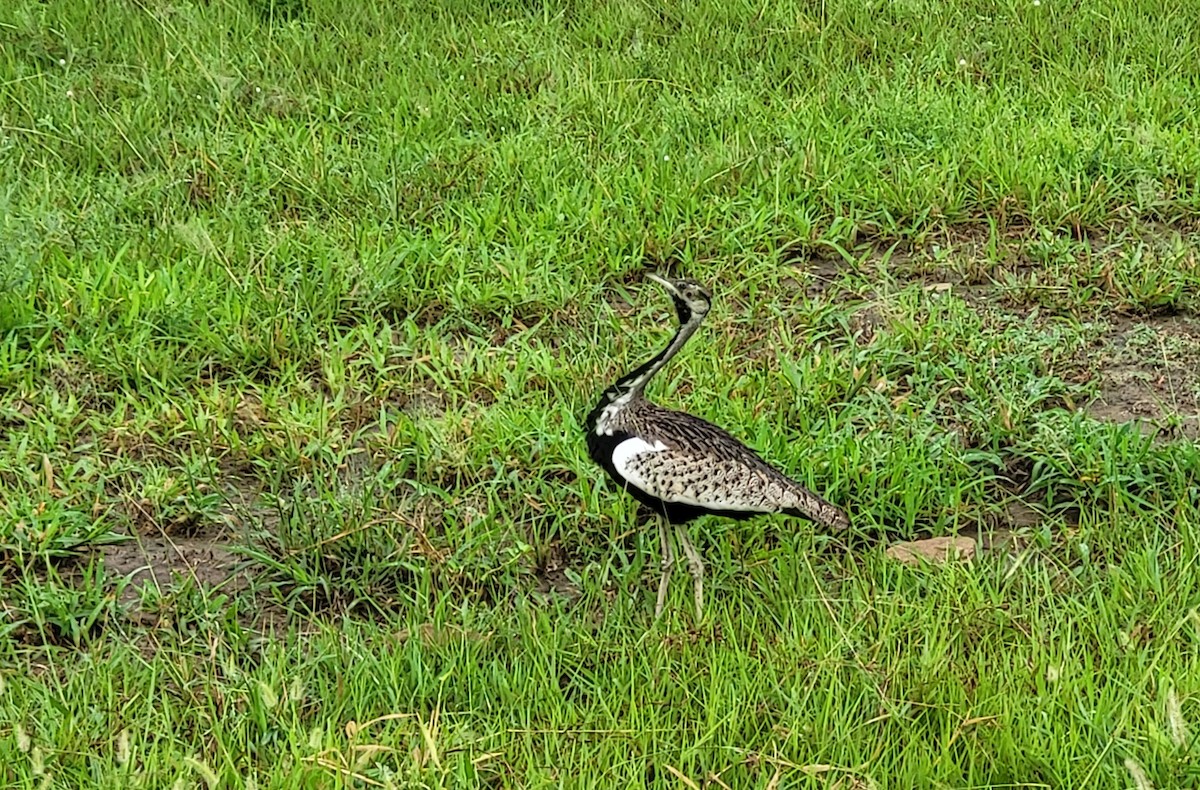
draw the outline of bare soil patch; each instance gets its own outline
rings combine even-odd
[[[176,585],[179,579],[190,579],[201,586],[214,589],[220,588],[227,593],[239,592],[248,586],[249,579],[244,560],[231,550],[229,540],[220,534],[173,538],[166,535],[156,538],[137,536],[129,542],[104,547],[101,551],[107,575],[129,579],[121,597],[121,603],[137,602],[142,586],[151,585],[163,593]]]
[[[557,596],[574,603],[581,595],[581,591],[569,577],[567,571],[570,566],[569,558],[558,541],[553,541],[540,560],[536,569],[537,582],[535,592],[541,598],[547,601]]]
[[[270,527],[275,516],[261,505],[254,481],[237,478],[226,479],[226,502],[215,517],[196,514],[190,518],[159,519],[153,509],[134,503],[129,503],[130,518],[125,532],[130,540],[97,548],[108,578],[126,580],[118,600],[130,621],[136,625],[157,624],[167,613],[152,601],[169,599],[172,593],[189,585],[204,593],[216,593],[233,597],[250,589],[254,573],[252,565],[236,548],[244,537],[247,519],[253,519],[259,527]],[[286,613],[267,599],[255,601],[253,621],[244,624],[256,628],[286,620]],[[155,594],[144,599],[148,587]]]
[[[1200,319],[1184,316],[1116,321],[1097,351],[1099,357],[1097,365],[1101,379],[1099,396],[1087,406],[1088,414],[1099,420],[1133,424],[1146,433],[1166,431],[1169,439],[1178,434],[1191,439],[1200,438]]]
[[[1131,316],[1126,304],[1114,303],[1109,310],[1097,303],[1101,316],[1112,325],[1081,365],[1099,378],[1099,395],[1085,408],[1093,418],[1107,422],[1132,423],[1145,433],[1161,433],[1166,438],[1200,438],[1200,317],[1168,309],[1158,314]],[[1006,276],[1019,278],[1039,269],[1039,263],[1030,259],[1024,249],[1027,239],[1018,233],[1006,237],[1004,263],[998,267],[984,265],[986,239],[975,232],[953,234],[923,247],[878,245],[864,252],[856,249],[857,263],[825,249],[795,255],[787,262],[800,278],[784,280],[794,288],[802,288],[810,299],[879,298],[877,294],[850,294],[837,286],[847,272],[876,270],[879,280],[903,286],[920,282],[929,292],[953,292],[977,310],[1000,311],[1020,316],[1057,314],[1055,310],[1013,299],[1011,283],[1000,282]],[[870,302],[854,315],[852,327],[866,340],[887,318]],[[1088,237],[1089,254],[1111,257],[1120,245],[1112,239]]]

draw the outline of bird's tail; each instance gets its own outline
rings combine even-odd
[[[827,529],[834,530],[843,530],[849,528],[849,520],[847,514],[840,508],[817,495],[797,486],[798,490],[796,491],[797,501],[793,508],[788,508],[796,515],[802,516]]]

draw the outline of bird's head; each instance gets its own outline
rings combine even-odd
[[[698,282],[690,278],[670,279],[651,273],[646,277],[663,287],[672,298],[681,323],[687,323],[694,317],[698,319],[702,318],[709,312],[711,305],[711,294]]]

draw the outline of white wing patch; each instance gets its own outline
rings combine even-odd
[[[620,442],[613,450],[612,461],[614,468],[629,484],[663,501],[721,510],[752,512],[771,512],[777,509],[763,500],[762,481],[750,496],[739,496],[735,486],[730,485],[710,458],[696,457],[671,450],[660,441],[649,442],[636,436]]]
[[[668,449],[666,445],[659,441],[651,444],[638,437],[633,437],[620,442],[614,449],[612,455],[612,462],[616,471],[630,483],[655,496],[660,496],[638,470],[637,458],[643,454],[664,452]]]

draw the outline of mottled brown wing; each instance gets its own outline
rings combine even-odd
[[[754,451],[715,425],[685,413],[653,407],[640,415],[637,436],[620,443],[613,454],[614,467],[632,484],[663,501],[692,505],[710,510],[760,513],[793,512],[801,514],[827,527],[845,527],[848,521],[840,510],[773,468]]]

